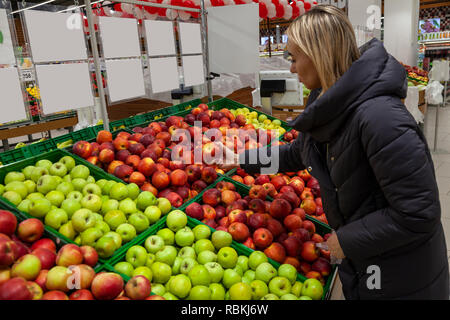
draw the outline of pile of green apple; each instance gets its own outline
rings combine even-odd
[[[146,191],[142,192],[136,184],[125,184],[105,179],[95,180],[87,166],[79,164],[70,156],[64,156],[56,163],[46,160],[38,160],[34,166],[27,166],[21,172],[13,171],[6,174],[4,181],[4,185],[0,185],[0,194],[22,211],[42,221],[47,225],[77,244],[95,247],[101,259],[109,257],[123,244],[130,241],[157,221],[171,210],[171,203],[165,198],[157,198],[150,192]]]
[[[142,275],[152,282],[152,292],[168,300],[184,299],[189,300],[320,300],[323,293],[323,287],[317,279],[308,279],[304,283],[297,281],[297,271],[291,264],[283,264],[277,269],[269,263],[266,255],[260,251],[255,251],[249,256],[239,255],[235,249],[231,247],[233,237],[226,231],[216,231],[211,234],[211,229],[205,225],[198,225],[192,229],[187,224],[188,219],[185,213],[179,210],[174,210],[167,215],[166,228],[159,230],[156,235],[151,235],[140,245],[131,246],[126,253],[124,261],[120,261],[113,266],[115,270],[129,277]]]
[[[230,109],[230,112],[236,117],[241,115],[245,116],[246,120],[246,124],[251,124],[257,129],[277,129],[280,135],[283,135],[286,131],[281,125],[281,121],[278,119],[271,120],[264,114],[259,114],[255,111],[251,111],[247,108],[239,108],[237,109]]]

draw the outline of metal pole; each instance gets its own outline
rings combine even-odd
[[[133,0],[118,0],[113,2],[124,3],[139,5],[145,6],[162,8],[171,9],[194,12],[200,12],[204,10],[202,9],[198,9],[186,7],[170,5],[155,3],[141,1]]]
[[[207,13],[205,9],[204,0],[201,0],[200,4],[201,6],[201,27],[203,50],[203,58],[205,66],[204,68],[207,79],[207,84],[206,82],[208,97],[208,102],[212,102],[213,101],[212,92],[212,85],[210,77],[209,54],[208,40],[206,15]]]
[[[439,111],[440,105],[437,105],[436,114],[435,128],[434,143],[434,147],[433,151],[436,152],[437,150],[437,143],[438,131],[439,115]],[[444,99],[442,105],[442,107],[445,107],[447,92],[447,81],[445,81],[444,90]]]
[[[271,57],[271,40],[270,25],[269,18],[267,18],[267,25],[268,35],[269,51],[269,57]]]
[[[96,75],[98,91],[100,100],[101,108],[101,114],[103,121],[104,130],[110,131],[109,124],[109,120],[107,110],[105,95],[101,73],[100,61],[95,30],[92,10],[91,5],[91,0],[85,0],[86,8],[86,13],[88,22],[90,37],[90,42],[92,49],[94,63]]]

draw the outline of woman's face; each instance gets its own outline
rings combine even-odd
[[[303,83],[308,89],[312,90],[317,89],[321,87],[320,79],[311,59],[296,45],[288,39],[287,48],[288,52],[292,59],[290,71],[292,73],[297,73],[299,81]]]

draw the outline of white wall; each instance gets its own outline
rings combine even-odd
[[[370,15],[367,12],[367,8],[372,5],[377,5],[381,10],[381,0],[348,0],[348,16],[353,26],[367,26],[367,21]]]
[[[398,60],[406,64],[413,66],[417,66],[418,52],[418,31],[419,9],[419,0],[385,0],[384,5],[384,44],[388,52],[394,56]]]

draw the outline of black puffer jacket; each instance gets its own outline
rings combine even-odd
[[[338,270],[346,299],[449,299],[449,274],[446,243],[441,222],[441,211],[433,164],[426,141],[414,120],[400,100],[406,96],[407,83],[405,70],[393,57],[388,54],[380,41],[373,39],[361,49],[362,55],[340,79],[322,96],[318,99],[319,91],[313,91],[304,112],[289,124],[300,132],[299,137],[289,146],[280,147],[280,172],[289,172],[307,168],[320,184],[325,214],[332,228],[336,230],[340,244],[346,256]],[[380,271],[381,289],[369,290],[367,281],[374,272],[367,269],[372,265],[378,266]],[[259,172],[261,165],[242,164],[243,169],[252,172]]]

